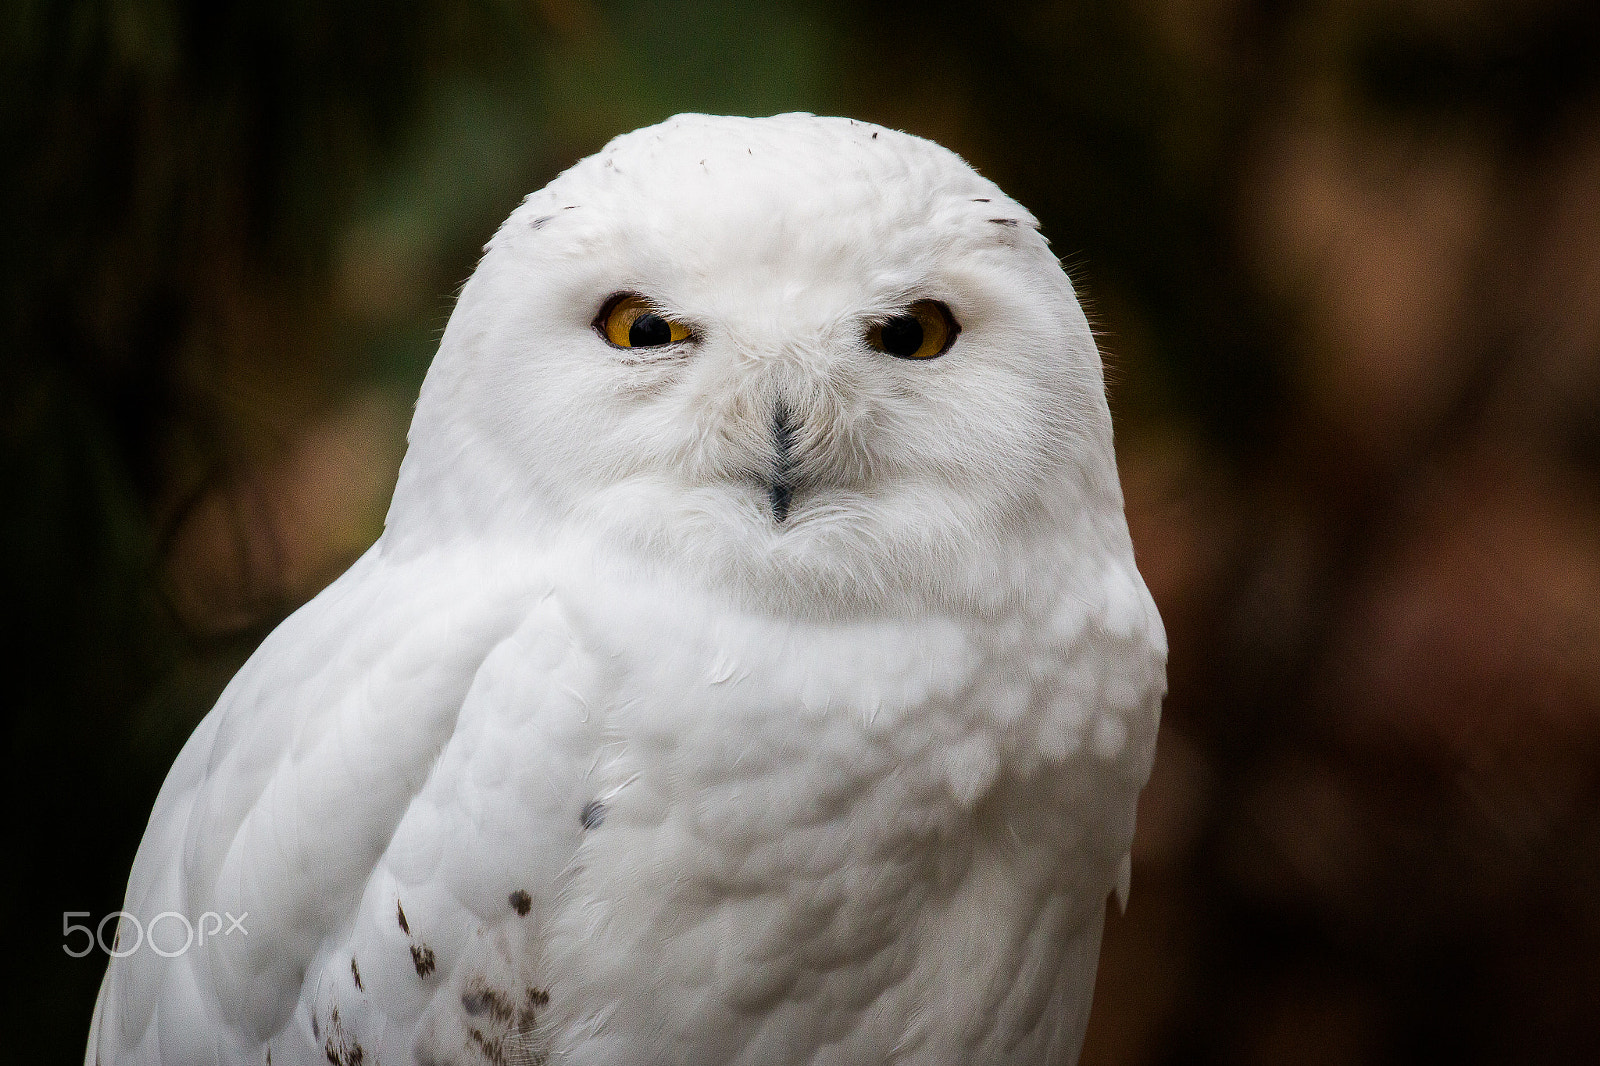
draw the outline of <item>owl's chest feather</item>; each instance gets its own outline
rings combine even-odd
[[[353,928],[328,940],[304,982],[302,1026],[338,1014],[349,1032],[368,1009],[379,1048],[411,1047],[416,1058],[459,1057],[484,1029],[485,988],[518,1003],[537,992],[538,1004],[506,1016],[506,1037],[569,1064],[639,1063],[639,1048],[662,1049],[650,1062],[791,1063],[882,1059],[886,1047],[930,1049],[902,1060],[939,1062],[950,1050],[999,1040],[1009,1051],[969,1055],[971,1061],[1009,1061],[1072,1031],[1082,1019],[1054,999],[1087,1002],[1102,904],[1132,835],[1132,808],[1155,731],[1148,633],[1079,614],[971,622],[945,617],[818,625],[738,613],[682,593],[599,584],[531,593],[526,613],[479,667],[449,740],[366,884]],[[1133,673],[1113,677],[1096,642],[1121,640]]]
[[[565,618],[578,640],[596,648],[562,683],[586,696],[571,710],[593,747],[581,843],[550,923],[546,958],[567,976],[563,1010],[551,1013],[554,1040],[594,1051],[597,1025],[611,1032],[667,1031],[687,1047],[758,1047],[786,1032],[848,1043],[887,1021],[887,1003],[914,1010],[959,972],[970,977],[972,946],[955,933],[979,906],[991,941],[981,953],[1005,970],[1022,966],[1039,923],[1098,914],[1121,826],[1096,847],[1102,827],[1092,810],[1073,815],[1069,796],[1099,772],[1086,754],[1076,787],[1042,779],[1034,718],[1059,695],[1065,664],[1044,641],[1001,633],[982,640],[953,620],[809,628],[777,623],[667,625],[643,612],[597,641],[580,613]],[[1088,893],[1069,909],[1058,898],[1077,878],[1058,869],[1075,851]]]

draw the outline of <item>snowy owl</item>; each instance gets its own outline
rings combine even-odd
[[[422,389],[383,536],[353,567],[268,636],[185,746],[159,795],[130,877],[121,929],[90,1028],[87,1064],[577,1065],[1072,1064],[1085,1031],[1108,897],[1126,893],[1136,799],[1150,768],[1164,681],[1165,637],[1129,544],[1099,354],[1071,285],[1028,212],[944,147],[864,122],[794,114],[759,120],[686,115],[618,138],[526,199],[495,234],[460,297]]]

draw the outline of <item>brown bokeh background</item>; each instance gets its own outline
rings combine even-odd
[[[1171,689],[1155,773],[1142,805],[1131,908],[1110,922],[1086,1064],[1584,1063],[1600,1049],[1600,8],[1587,0],[1087,0],[975,10],[954,3],[515,0],[380,2],[17,1],[0,14],[4,358],[0,365],[0,563],[8,659],[7,969],[22,982],[6,1004],[8,1055],[32,1063],[75,1061],[104,959],[62,952],[61,913],[114,911],[155,790],[186,735],[264,632],[338,573],[379,531],[414,394],[458,287],[486,237],[521,196],[615,134],[679,111],[850,113],[951,145],[1039,214],[1103,336],[1134,541],[1171,635]]]

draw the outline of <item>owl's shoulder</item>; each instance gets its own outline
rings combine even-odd
[[[247,934],[211,937],[173,955],[145,949],[111,961],[96,1014],[95,1039],[112,1060],[137,1048],[180,1059],[186,1047],[203,1056],[248,1032],[269,1030],[287,1017],[300,993],[300,975],[325,934],[345,919],[392,834],[456,727],[457,716],[483,663],[527,615],[548,565],[504,560],[479,548],[396,561],[379,547],[277,627],[243,666],[187,742],[161,789],[130,877],[124,910],[143,925],[167,912],[186,917],[197,930],[208,914],[242,916]]]

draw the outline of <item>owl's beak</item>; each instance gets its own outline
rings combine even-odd
[[[781,400],[775,405],[773,420],[773,461],[768,486],[768,494],[771,511],[776,522],[781,524],[785,521],[789,512],[794,488],[794,465],[793,450],[795,442],[795,430],[787,406]]]

